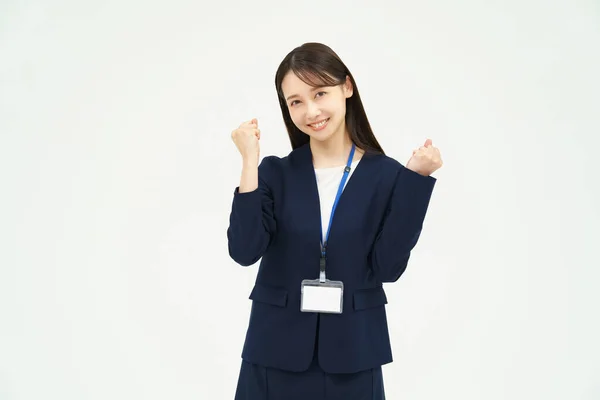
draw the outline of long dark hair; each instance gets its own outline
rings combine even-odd
[[[336,53],[329,47],[320,43],[306,43],[289,52],[279,66],[275,78],[275,85],[283,117],[293,150],[309,142],[310,137],[297,128],[291,118],[282,89],[282,82],[287,73],[291,71],[300,79],[307,84],[313,86],[337,86],[345,83],[348,76],[353,88],[353,95],[346,99],[346,111],[345,122],[352,141],[360,148],[368,152],[384,154],[383,150],[375,137],[365,112],[355,80],[349,70]]]

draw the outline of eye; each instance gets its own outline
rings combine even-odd
[[[327,92],[323,91],[316,93],[315,97],[319,97],[323,95],[327,94]],[[296,103],[300,103],[300,101],[299,100],[295,100],[290,103],[290,107],[292,107],[296,105]]]

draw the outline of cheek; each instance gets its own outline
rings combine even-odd
[[[345,107],[345,103],[336,98],[329,98],[325,100],[320,104],[322,111],[327,113],[328,114],[339,114],[344,111]]]
[[[336,104],[336,111],[339,113],[345,113],[346,109],[346,103],[345,101],[341,101]]]
[[[303,118],[302,113],[297,110],[299,109],[288,109],[290,113],[290,116],[295,125],[302,125]]]

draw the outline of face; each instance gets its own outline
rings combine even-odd
[[[344,85],[333,86],[315,87],[306,84],[291,71],[282,80],[282,89],[291,118],[298,129],[310,136],[311,140],[325,141],[335,135],[345,134],[346,128],[345,122],[346,106],[346,99],[352,96],[352,86],[348,76]]]

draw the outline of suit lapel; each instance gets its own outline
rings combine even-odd
[[[321,217],[320,202],[316,178],[312,160],[312,154],[307,143],[298,149],[297,160],[297,181],[299,193],[299,197],[302,201],[304,210],[302,214],[306,219],[302,225],[307,227],[307,232],[310,237],[310,242],[315,244],[316,249],[315,254],[319,254],[320,245],[321,221]]]
[[[353,207],[353,200],[362,195],[361,194],[369,184],[369,180],[372,175],[371,167],[373,159],[372,155],[365,153],[362,157],[348,181],[341,195],[334,214],[330,231],[330,241],[335,239],[336,233],[336,229],[343,229],[344,223],[348,219],[353,217],[353,213],[356,211]]]

